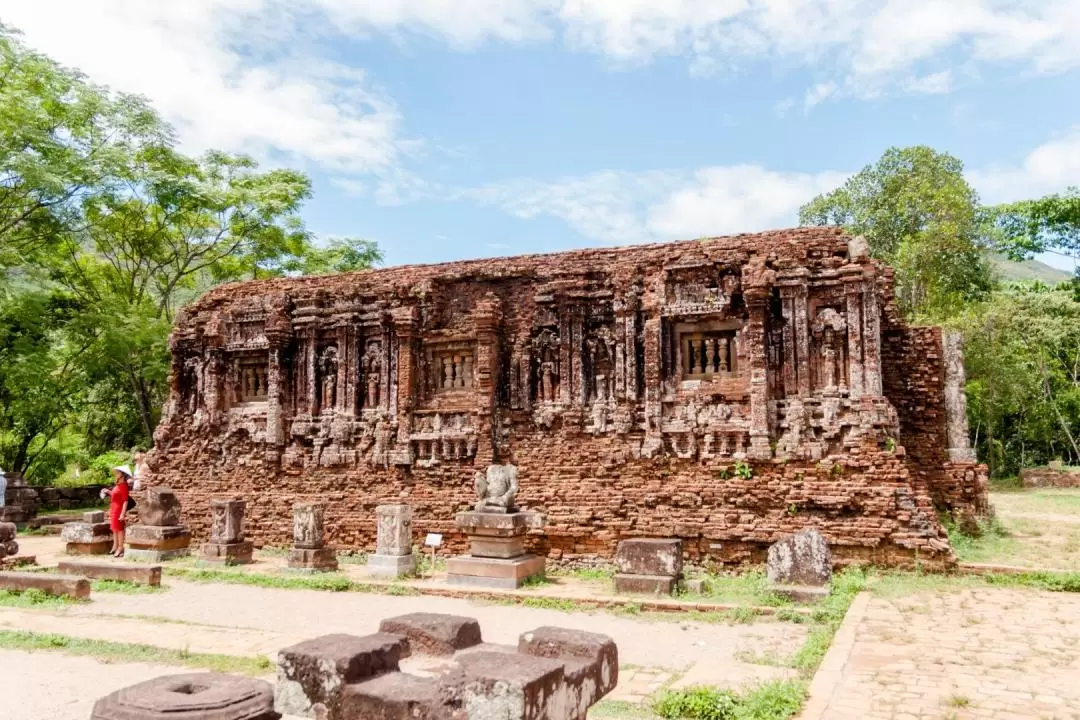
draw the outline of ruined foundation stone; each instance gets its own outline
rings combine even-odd
[[[412,549],[412,510],[409,506],[397,504],[377,506],[376,511],[378,526],[376,552],[368,556],[367,565],[369,571],[374,577],[397,578],[413,575],[416,565]]]
[[[615,560],[618,571],[614,578],[616,592],[624,593],[671,594],[678,586],[682,576],[683,558],[683,543],[676,539],[633,539],[620,541],[616,553]]]
[[[16,539],[17,531],[17,527],[14,523],[8,522],[0,522],[0,561],[7,557],[18,555],[19,547]]]
[[[200,559],[207,562],[229,565],[247,564],[252,562],[253,544],[245,540],[243,534],[244,514],[247,502],[240,500],[212,500],[211,505],[211,531],[209,541],[202,546],[200,553]]]
[[[3,486],[0,490],[2,497],[0,504],[0,522],[25,523],[36,517],[39,507],[38,494],[36,489],[27,485],[21,473],[9,471],[5,473],[0,470],[3,480]]]
[[[277,720],[281,717],[273,708],[273,689],[265,681],[216,673],[193,673],[161,677],[122,689],[96,701],[90,720]]]
[[[84,514],[84,521],[64,524],[61,531],[61,539],[65,544],[65,552],[70,555],[99,555],[109,553],[112,546],[113,536],[110,524],[103,519],[96,522],[85,521],[86,516],[96,519],[97,515],[105,515],[99,512]]]
[[[316,717],[316,708],[324,709],[327,720],[461,720],[465,718],[499,718],[503,720],[584,720],[589,708],[615,687],[618,679],[618,651],[610,638],[590,633],[543,627],[520,636],[517,647],[480,646],[480,630],[474,619],[416,613],[383,621],[381,633],[363,637],[331,635],[302,643],[279,652],[275,707],[279,712],[306,717]],[[411,675],[398,664],[403,658],[430,655],[452,658],[453,662],[427,666],[423,675]]]
[[[155,563],[190,555],[191,532],[188,526],[181,524],[181,504],[175,492],[168,487],[149,487],[137,501],[139,524],[127,528],[126,541],[128,548],[124,553],[130,560]]]
[[[338,568],[336,554],[332,549],[325,546],[324,527],[324,505],[316,503],[301,503],[294,506],[294,543],[288,559],[288,565],[291,569],[310,571],[332,571]]]
[[[525,551],[559,560],[613,557],[619,541],[639,537],[680,538],[689,561],[763,562],[769,543],[806,527],[820,527],[843,561],[946,566],[954,562],[937,510],[987,512],[986,469],[974,461],[962,427],[960,350],[936,328],[906,326],[894,300],[893,272],[836,228],[806,228],[724,238],[387,269],[320,277],[276,279],[217,287],[179,312],[171,339],[171,389],[150,459],[156,478],[177,490],[201,539],[208,535],[208,496],[241,492],[250,500],[248,536],[267,545],[287,542],[291,506],[315,497],[327,500],[327,524],[338,546],[375,550],[378,505],[407,502],[424,532],[442,533],[449,551],[464,552],[469,537],[455,526],[456,514],[479,503],[470,492],[477,480],[506,489],[483,495],[482,512],[506,512],[521,504],[546,516],[545,531],[524,538]]]
[[[823,535],[815,528],[808,528],[800,531],[773,544],[768,550],[767,577],[773,591],[799,601],[814,601],[822,598],[828,593],[827,586],[832,576],[832,560],[828,545]]]

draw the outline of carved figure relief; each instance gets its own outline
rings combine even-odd
[[[846,335],[846,323],[844,315],[832,308],[824,308],[818,314],[812,329],[817,346],[817,354],[818,358],[816,378],[816,387],[826,392],[835,392],[846,389],[846,361],[844,350]]]
[[[606,402],[614,400],[614,391],[616,347],[616,340],[613,332],[607,325],[596,328],[586,336],[585,349],[587,356],[587,366],[591,375],[589,385],[589,400],[593,402]]]
[[[330,345],[319,354],[317,372],[319,381],[318,386],[321,413],[328,413],[336,408],[337,392],[338,358],[337,346]]]
[[[364,408],[375,408],[380,405],[382,394],[382,344],[377,341],[370,341],[367,346],[362,362],[363,386],[363,399],[362,403]]]
[[[559,335],[551,329],[544,329],[532,341],[534,363],[536,370],[536,385],[535,392],[537,401],[544,403],[553,403],[558,400],[560,375],[559,368]]]
[[[198,357],[190,357],[185,362],[183,368],[183,388],[187,395],[187,411],[194,415],[200,406],[205,390],[203,360]]]

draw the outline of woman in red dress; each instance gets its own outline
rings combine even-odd
[[[131,471],[125,466],[113,468],[115,483],[114,489],[102,491],[110,497],[110,524],[113,535],[113,544],[112,553],[114,557],[121,558],[124,554],[127,508],[130,495],[129,482],[132,476]]]

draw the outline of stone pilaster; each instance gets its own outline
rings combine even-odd
[[[741,347],[746,352],[749,369],[750,417],[750,441],[749,456],[754,459],[768,459],[772,457],[771,439],[769,431],[768,413],[769,393],[767,371],[767,325],[768,303],[775,277],[774,272],[767,267],[764,260],[756,258],[743,268],[743,287],[748,316],[748,320],[741,337]]]
[[[864,372],[864,392],[868,395],[878,396],[882,395],[880,317],[877,280],[875,274],[868,274],[865,290],[863,294],[863,350]]]
[[[957,332],[945,332],[942,337],[943,357],[945,373],[944,384],[945,407],[947,428],[948,452],[949,459],[954,462],[975,463],[977,458],[970,442],[965,390],[966,379],[963,361],[962,336]]]
[[[856,399],[862,396],[864,392],[864,365],[862,297],[864,293],[864,284],[857,279],[849,280],[846,286],[846,317],[848,348],[848,385],[851,398]]]

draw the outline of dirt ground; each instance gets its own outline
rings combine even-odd
[[[995,508],[997,519],[1006,535],[985,537],[969,545],[960,545],[955,548],[961,561],[1002,564],[1043,569],[1080,571],[1080,489],[1041,489],[991,493],[991,501]]]

